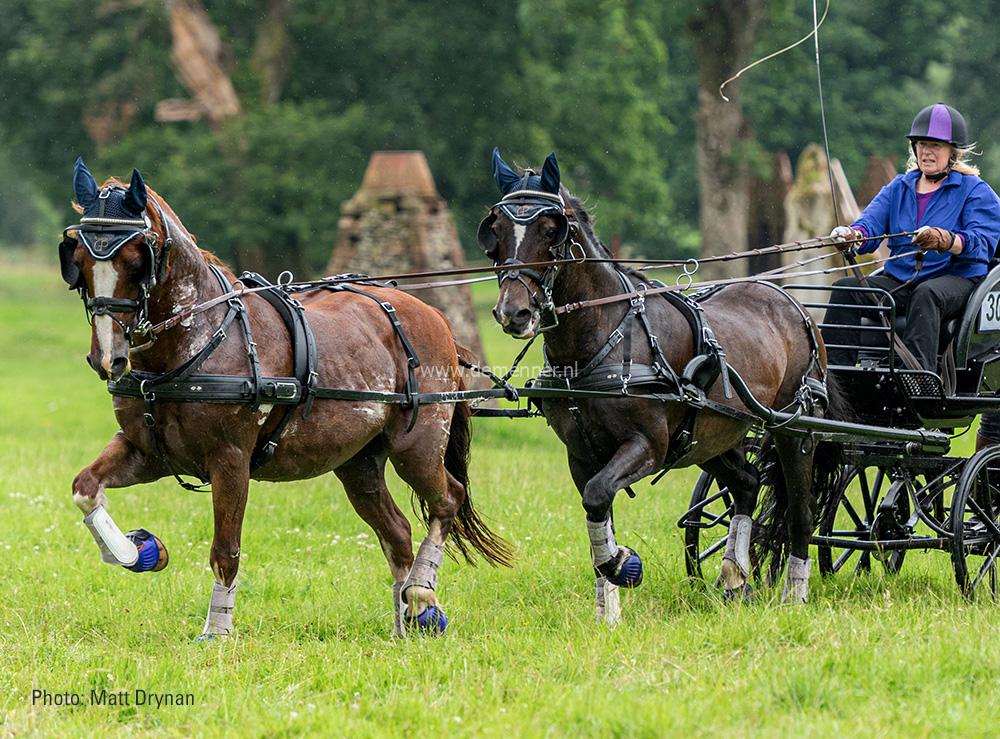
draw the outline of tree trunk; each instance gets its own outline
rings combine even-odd
[[[173,42],[171,56],[179,80],[198,102],[203,106],[210,121],[215,125],[228,117],[241,113],[240,103],[229,75],[223,65],[223,46],[217,30],[199,0],[167,0]]]
[[[269,0],[267,12],[258,25],[254,50],[251,63],[260,80],[261,101],[268,104],[276,103],[280,98],[287,75],[291,50],[291,39],[287,23],[291,7],[290,0]]]
[[[699,73],[697,121],[697,163],[700,201],[699,220],[702,242],[702,257],[747,249],[749,193],[748,168],[744,152],[749,139],[740,101],[740,82],[736,81],[727,85],[725,92],[730,101],[723,100],[718,89],[720,84],[739,69],[749,58],[760,22],[767,15],[767,0],[716,0],[706,4],[689,19],[688,30],[692,37]],[[699,277],[715,278],[727,276],[736,262],[705,264]]]

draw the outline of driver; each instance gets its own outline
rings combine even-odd
[[[884,271],[866,279],[870,286],[891,292],[898,311],[908,314],[902,340],[924,369],[936,372],[940,328],[942,321],[960,314],[976,284],[986,275],[1000,236],[1000,199],[988,184],[979,177],[979,169],[967,161],[972,152],[966,121],[957,109],[939,102],[920,111],[915,117],[908,135],[911,151],[906,171],[884,187],[852,225],[835,227],[830,236],[841,242],[840,249],[848,249],[856,239],[861,253],[874,252],[884,234],[916,231],[916,236],[889,238],[889,247],[892,257],[921,249],[920,260],[915,253],[886,263]],[[874,302],[870,294],[835,289],[823,323],[858,326],[863,312],[850,307]],[[826,328],[822,331],[827,345],[859,345],[860,331],[852,328]],[[856,349],[832,347],[828,351],[829,364],[854,366],[858,358]],[[857,287],[861,283],[853,276],[835,282],[838,287]]]

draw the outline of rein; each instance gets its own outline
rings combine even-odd
[[[733,284],[780,279],[788,279],[842,272],[858,268],[854,266],[841,266],[817,270],[787,273],[783,273],[784,267],[755,275],[679,285],[650,287],[643,291],[643,295],[651,295],[722,286]],[[635,299],[640,293],[633,292],[569,303],[555,308],[555,312],[560,315],[573,312],[579,309]],[[877,260],[873,260],[871,264],[881,264],[915,254],[916,250]]]

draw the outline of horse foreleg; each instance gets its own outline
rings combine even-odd
[[[393,636],[404,637],[402,608],[402,587],[413,563],[411,530],[409,522],[396,505],[385,483],[384,475],[385,455],[363,452],[339,468],[334,472],[342,482],[349,499],[356,511],[373,530],[378,538],[393,577],[392,597],[393,601]]]
[[[73,482],[72,491],[74,504],[85,514],[84,522],[100,549],[103,561],[109,564],[123,566],[138,571],[162,570],[168,562],[167,550],[158,539],[142,528],[124,535],[107,511],[106,488],[119,488],[157,480],[163,475],[162,464],[148,457],[128,440],[122,432],[118,432],[94,461],[78,473]]]
[[[748,580],[751,571],[750,550],[753,523],[752,514],[756,503],[759,486],[759,477],[754,467],[748,463],[742,451],[734,448],[702,465],[703,469],[715,476],[720,488],[727,488],[733,497],[734,507],[721,567],[721,576],[724,587],[724,598],[733,599],[740,595],[743,599],[749,599],[753,592]]]
[[[619,588],[595,569],[595,590],[596,620],[611,625],[617,624],[620,620],[621,616]],[[568,461],[571,474],[581,496],[586,485],[593,475],[592,460],[580,460],[570,455]]]
[[[810,439],[787,435],[775,436],[775,443],[785,481],[788,511],[788,530],[791,548],[781,601],[796,604],[804,604],[808,599],[810,568],[808,549],[814,523],[813,496],[812,485],[815,442]]]
[[[242,455],[234,454],[232,459],[220,459],[214,462],[209,470],[213,501],[214,535],[210,555],[210,562],[216,581],[213,585],[209,608],[202,634],[199,641],[230,634],[233,628],[233,615],[235,603],[236,579],[239,568],[241,533],[247,498],[249,482],[249,460]]]
[[[598,577],[606,578],[607,584],[620,587],[635,587],[641,584],[643,573],[641,560],[638,554],[629,548],[618,546],[615,540],[611,511],[612,502],[617,491],[655,471],[658,465],[655,451],[652,445],[644,436],[632,436],[618,449],[607,464],[582,487],[582,502],[587,514],[586,520],[593,564]],[[619,615],[607,611],[608,589],[604,584],[605,612],[601,614],[600,599],[598,603],[598,617],[612,622]],[[601,595],[601,583],[597,582],[598,599]]]

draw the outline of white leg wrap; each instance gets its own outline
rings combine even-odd
[[[730,562],[738,568],[739,573],[730,573],[737,577],[741,574],[743,581],[750,576],[751,563],[749,553],[753,522],[750,516],[744,514],[740,514],[733,517],[729,529],[725,551],[723,556],[724,562],[723,572],[725,579],[727,570],[733,569],[725,567],[725,562]],[[727,586],[733,587],[732,583],[726,582]],[[734,586],[742,585],[741,581]]]
[[[103,562],[114,565],[131,566],[138,560],[138,551],[134,543],[127,539],[102,505],[97,505],[83,520],[100,549]]]
[[[587,519],[587,528],[590,541],[592,560],[595,568],[609,561],[618,555],[618,547],[615,540],[610,518],[602,522],[593,522]]]
[[[393,626],[393,637],[400,638],[406,637],[403,623],[403,611],[404,605],[402,601],[402,583],[394,583],[392,591],[394,619]]]
[[[444,545],[436,545],[429,536],[422,542],[406,580],[402,587],[404,600],[406,591],[409,587],[416,586],[422,587],[432,591],[436,590],[438,579],[438,570],[443,561],[444,553]]]
[[[796,604],[806,603],[808,599],[808,594],[810,570],[810,562],[809,558],[803,559],[790,555],[782,597],[782,602]]]
[[[235,603],[235,594],[237,587],[237,583],[233,583],[232,587],[227,587],[216,581],[213,585],[209,609],[204,627],[203,634],[208,635],[227,635],[233,630],[233,614]]]
[[[618,586],[608,582],[606,578],[599,576],[596,580],[596,617],[598,621],[613,625],[617,624],[621,617],[619,590]]]

